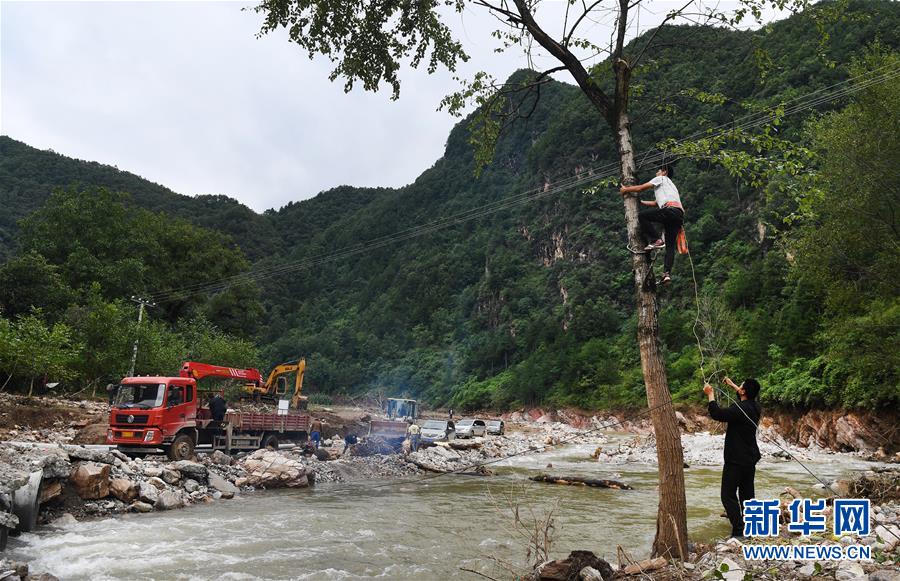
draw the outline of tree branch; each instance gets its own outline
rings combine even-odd
[[[535,20],[525,0],[513,0],[522,22],[533,38],[554,57],[561,62],[572,75],[575,80],[594,105],[604,116],[608,116],[611,109],[611,104],[609,99],[603,91],[595,84],[579,59],[570,51],[547,34]]]
[[[492,4],[484,0],[475,0],[475,5],[480,5],[492,11],[500,14],[506,17],[509,22],[515,24],[521,24],[522,22],[518,14],[509,10]]]
[[[563,47],[568,45],[576,29],[587,16],[596,6],[603,2],[603,0],[596,0],[589,6],[585,6],[582,13],[573,24],[571,30],[566,34],[564,29]]]
[[[695,1],[693,0],[688,0],[688,2],[681,8],[675,11],[670,12],[659,26],[657,26],[653,33],[645,44],[636,58],[631,64],[632,68],[636,68],[639,62],[648,48],[650,47],[657,35],[664,25],[677,16],[690,5]]]

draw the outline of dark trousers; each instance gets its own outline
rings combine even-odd
[[[664,266],[664,272],[670,273],[674,262],[677,236],[683,224],[684,213],[681,209],[673,207],[655,208],[641,211],[638,216],[641,230],[647,245],[659,239],[659,234],[653,222],[662,224],[665,232],[665,242],[666,248]]]
[[[744,523],[743,518],[743,503],[755,497],[754,479],[755,475],[755,465],[742,465],[731,463],[724,463],[721,485],[721,500],[732,527],[732,536],[743,536]]]

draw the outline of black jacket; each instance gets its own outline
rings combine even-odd
[[[727,426],[724,450],[724,462],[747,466],[755,465],[761,457],[756,438],[757,425],[761,416],[761,408],[756,401],[746,400],[722,409],[716,401],[710,401],[708,405],[710,416],[717,421],[727,422]]]
[[[209,401],[209,407],[212,419],[216,421],[223,421],[227,410],[227,402],[221,397],[217,395]]]

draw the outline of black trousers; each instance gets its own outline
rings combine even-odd
[[[666,249],[664,265],[664,272],[670,273],[674,262],[677,236],[683,224],[684,213],[681,209],[674,207],[656,208],[641,211],[638,216],[641,230],[647,245],[659,239],[659,234],[653,222],[662,224],[664,228]]]
[[[721,485],[721,500],[732,527],[732,536],[743,536],[743,502],[755,498],[755,488],[754,484],[755,472],[755,465],[742,465],[731,463],[724,463]]]

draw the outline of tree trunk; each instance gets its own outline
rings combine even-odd
[[[668,386],[664,361],[659,342],[658,309],[655,280],[649,253],[632,253],[632,258],[638,316],[637,333],[647,397],[657,444],[659,484],[659,500],[656,535],[652,546],[652,555],[678,559],[688,554],[687,545],[686,501],[683,466],[683,452],[678,425]],[[636,171],[627,106],[627,96],[630,71],[626,62],[620,61],[616,64],[617,86],[616,105],[609,120],[615,134],[623,185],[634,185]],[[626,195],[624,201],[629,247],[639,249],[644,247],[638,220],[639,195]]]

